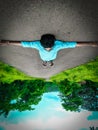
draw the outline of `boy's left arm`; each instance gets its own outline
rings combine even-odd
[[[96,42],[93,43],[92,41],[91,43],[89,42],[85,43],[87,42],[83,43],[84,42],[77,42],[76,47],[81,47],[85,46],[98,47],[98,43]]]

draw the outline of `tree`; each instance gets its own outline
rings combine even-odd
[[[8,83],[4,83],[0,82],[0,115],[3,114],[6,118],[7,116],[11,110],[25,111],[26,110],[34,110],[34,108],[32,108],[32,105],[36,105],[40,102],[42,94],[44,93],[45,89],[45,82],[42,80],[27,80],[23,81],[17,80],[9,84]]]
[[[64,109],[72,111],[79,111],[82,109],[80,108],[85,109],[91,111],[98,111],[98,106],[97,99],[98,101],[97,97],[98,93],[97,89],[98,83],[97,83],[90,81],[86,80],[88,81],[85,81],[85,84],[78,83],[72,82],[71,82],[66,79],[66,80],[61,81],[58,85],[59,85],[60,95],[62,101],[62,105],[64,108]]]

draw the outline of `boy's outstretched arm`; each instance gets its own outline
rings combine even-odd
[[[98,47],[98,43],[96,42],[90,42],[92,43],[88,42],[87,43],[85,42],[77,42],[76,48],[77,47],[81,47],[85,46]]]
[[[11,41],[1,40],[0,42],[0,46],[1,46],[14,45],[18,46],[22,46],[21,43],[22,42],[16,41]]]
[[[12,45],[21,46],[22,46],[21,43],[21,41],[13,41],[1,40],[0,42],[0,46]],[[77,42],[76,48],[77,47],[90,46],[94,47],[98,47],[98,42],[90,42],[92,43],[88,42]]]

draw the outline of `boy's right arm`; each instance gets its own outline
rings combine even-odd
[[[3,46],[7,46],[12,45],[25,47],[32,48],[39,49],[39,41],[30,41],[32,42],[28,41],[0,41],[0,45]]]
[[[7,46],[11,45],[22,46],[21,43],[22,42],[16,41],[0,41],[0,46]]]

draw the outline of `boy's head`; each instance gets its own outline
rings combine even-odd
[[[54,35],[50,34],[45,34],[43,35],[42,35],[40,40],[41,44],[44,48],[52,48],[54,45],[55,40],[56,40]]]

